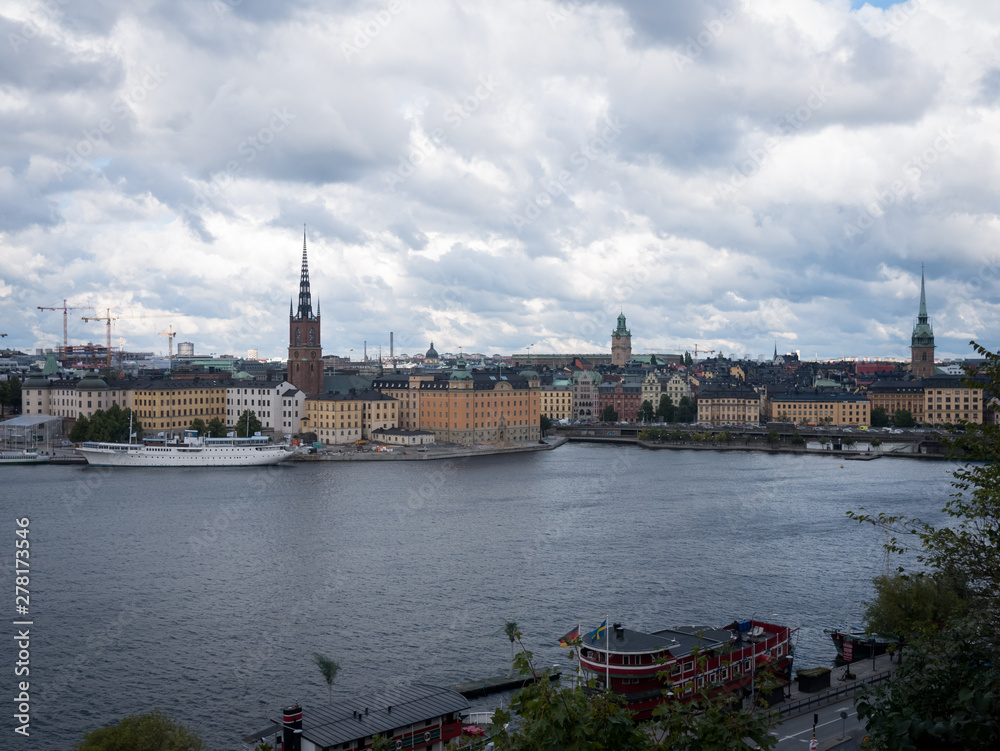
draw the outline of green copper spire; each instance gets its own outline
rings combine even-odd
[[[934,337],[932,328],[929,323],[926,302],[924,271],[922,265],[921,276],[921,286],[920,303],[917,321],[914,327],[911,339],[911,347],[934,347]]]
[[[630,332],[626,329],[626,319],[623,312],[621,312],[617,320],[617,327],[613,334],[613,335],[624,336],[630,336]]]

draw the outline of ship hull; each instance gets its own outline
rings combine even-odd
[[[120,446],[110,445],[86,446],[78,447],[77,452],[83,456],[91,466],[108,467],[133,467],[137,468],[160,467],[237,467],[275,465],[291,456],[293,452],[280,446],[252,447],[229,446],[209,447],[150,447],[124,444]]]

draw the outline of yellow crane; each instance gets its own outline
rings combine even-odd
[[[89,321],[101,320],[106,321],[107,338],[106,347],[107,366],[111,367],[111,322],[120,316],[110,317],[110,309],[106,309],[106,316],[83,317],[82,320]]]
[[[172,344],[174,336],[179,332],[173,332],[172,323],[168,328],[168,332],[158,332],[158,335],[164,335],[168,336],[168,361],[172,362],[173,356]]]

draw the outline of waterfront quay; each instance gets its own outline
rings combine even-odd
[[[635,445],[652,450],[730,450],[832,455],[844,459],[870,459],[887,456],[929,459],[945,459],[948,451],[938,431],[913,430],[890,433],[875,429],[861,430],[798,426],[789,425],[779,428],[763,426],[734,426],[708,427],[697,425],[636,425],[593,424],[558,428],[558,434],[573,442],[582,442]],[[664,440],[646,440],[641,435],[648,428],[678,433]]]

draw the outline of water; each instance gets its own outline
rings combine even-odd
[[[241,749],[240,736],[263,727],[290,700],[310,706],[327,700],[327,688],[311,658],[317,650],[341,662],[333,696],[377,690],[396,683],[423,681],[445,685],[502,673],[509,667],[510,643],[496,631],[515,619],[542,666],[565,658],[556,640],[580,621],[587,630],[608,616],[636,629],[725,622],[754,614],[798,627],[797,666],[829,665],[835,651],[822,629],[859,620],[872,577],[884,569],[880,532],[847,519],[844,512],[861,506],[940,521],[954,464],[912,461],[840,462],[832,458],[750,453],[645,451],[636,448],[575,444],[539,454],[441,462],[332,463],[238,470],[106,470],[75,467],[6,467],[3,507],[11,553],[15,517],[30,517],[32,748],[69,749],[88,730],[131,713],[162,709],[201,734],[211,749]],[[4,664],[13,665],[12,639],[3,639]],[[5,577],[12,577],[11,554],[3,554]],[[0,732],[12,736],[9,710]]]

